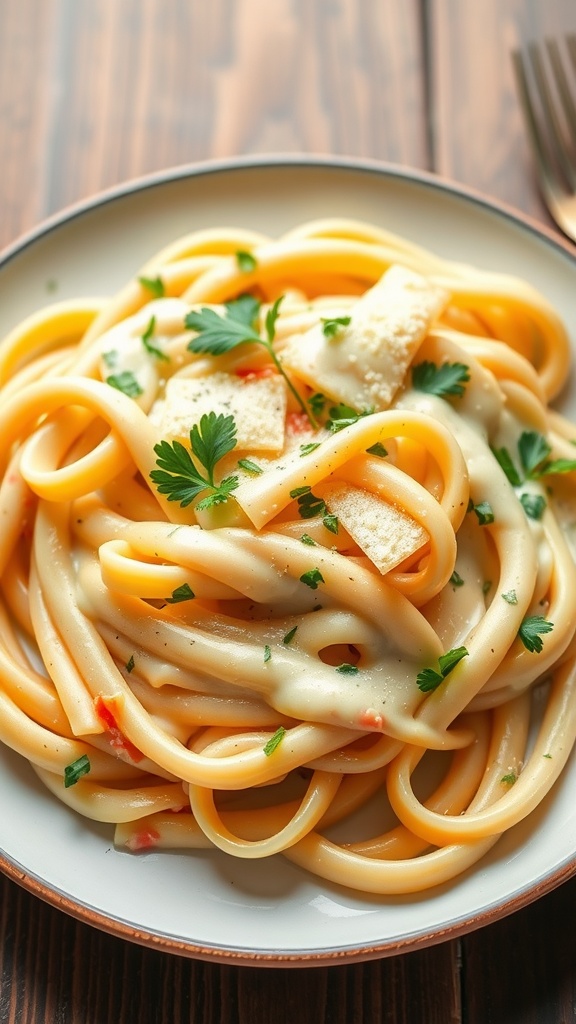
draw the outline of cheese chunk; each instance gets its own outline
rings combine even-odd
[[[358,410],[373,409],[378,412],[388,408],[401,385],[415,353],[448,301],[448,293],[419,274],[397,264],[389,268],[377,283],[352,306],[350,324],[339,329],[334,336],[326,338],[321,323],[298,338],[291,339],[281,353],[284,366],[312,387],[335,401],[344,403]]]
[[[279,374],[260,378],[242,378],[223,372],[217,372],[207,377],[194,378],[174,376],[167,381],[164,398],[156,402],[150,412],[150,418],[163,438],[188,439],[192,426],[198,423],[203,415],[212,412],[234,416],[237,432],[237,450],[279,452],[283,450],[287,401],[287,391],[284,379]]]
[[[408,557],[418,551],[429,539],[429,534],[414,519],[379,497],[363,489],[354,487],[344,482],[333,482],[322,485],[322,495],[329,511],[336,515],[344,528],[382,574],[389,572]]]

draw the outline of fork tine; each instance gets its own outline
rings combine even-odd
[[[556,81],[559,95],[561,99],[566,118],[572,133],[576,138],[576,104],[568,79],[565,68],[565,64],[561,56],[557,40],[548,40],[547,45],[549,55]],[[566,41],[568,52],[571,58],[574,70],[576,71],[576,35],[567,37]]]
[[[576,242],[576,106],[570,81],[570,72],[576,76],[576,34],[565,39],[570,62],[564,62],[560,48],[555,41],[547,41],[545,54],[539,45],[532,43],[524,54],[518,50],[511,53],[518,94],[535,162],[538,182],[544,199],[553,217],[564,232]],[[571,64],[570,71],[565,70],[567,63]]]
[[[554,195],[562,186],[549,159],[547,150],[543,145],[536,112],[532,99],[524,57],[520,51],[513,51],[512,58],[518,93],[522,108],[531,146],[537,167],[538,176],[546,202],[550,205],[554,205]]]
[[[567,150],[565,130],[558,112],[558,107],[544,63],[544,59],[540,49],[535,43],[528,47],[535,80],[539,94],[542,108],[545,118],[552,158],[557,163],[573,191],[576,187],[576,177]],[[553,68],[557,67],[567,91],[568,86],[559,52],[556,44],[556,55],[557,59],[553,64]],[[552,47],[554,53],[554,42],[547,44]]]

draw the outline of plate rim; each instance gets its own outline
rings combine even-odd
[[[454,919],[443,928],[434,927],[421,933],[364,945],[298,952],[254,950],[200,944],[164,933],[149,931],[103,912],[54,886],[0,851],[0,872],[33,895],[75,919],[116,937],[120,937],[140,945],[187,957],[221,964],[258,967],[306,967],[344,965],[392,956],[442,943],[495,922],[521,909],[550,892],[576,874],[576,851],[539,882],[526,886],[506,900],[501,900],[478,913]],[[291,168],[338,170],[372,174],[379,178],[419,185],[471,204],[524,230],[566,257],[576,266],[576,246],[549,227],[522,211],[473,187],[459,183],[437,173],[373,159],[315,154],[290,154],[276,153],[211,159],[178,165],[128,179],[69,204],[41,220],[0,250],[0,271],[30,247],[59,229],[93,211],[135,194],[188,179],[245,171]]]

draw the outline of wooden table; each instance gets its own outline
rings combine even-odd
[[[372,158],[432,171],[480,190],[550,225],[536,190],[513,84],[509,55],[511,47],[539,36],[576,30],[576,5],[568,0],[342,0],[0,0],[0,245],[8,244],[47,215],[124,179],[177,164],[240,154],[275,152],[329,153]],[[457,940],[369,964],[307,970],[251,969],[197,962],[132,945],[76,922],[2,878],[0,882],[0,1022],[40,1022],[258,1024],[277,1022],[425,1022],[429,1024],[566,1024],[576,1017],[576,956],[574,942],[576,879],[514,915]]]

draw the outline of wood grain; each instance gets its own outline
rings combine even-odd
[[[515,89],[510,51],[536,39],[576,31],[576,6],[572,0],[556,0],[548,4],[536,0],[481,4],[464,4],[454,0],[435,0],[430,5],[431,113],[435,126],[434,168],[437,172],[455,181],[463,181],[551,225],[551,221],[536,189],[532,163]]]

